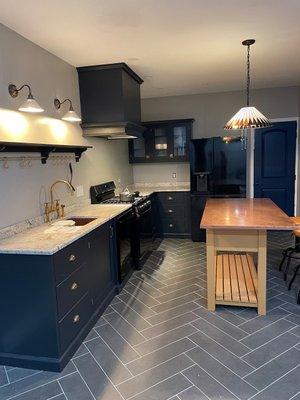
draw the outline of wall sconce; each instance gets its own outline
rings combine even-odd
[[[60,99],[55,98],[54,101],[54,105],[57,110],[60,109],[61,105],[68,101],[70,104],[69,109],[66,113],[62,118],[62,120],[68,121],[71,122],[81,122],[81,118],[77,115],[73,108],[72,101],[68,98],[62,101],[58,100]]]
[[[20,112],[21,111],[31,113],[40,113],[44,111],[44,110],[37,102],[34,98],[32,94],[30,86],[27,84],[22,85],[19,89],[13,84],[8,85],[8,90],[11,97],[16,98],[21,90],[25,87],[27,87],[29,91],[28,97],[27,98],[23,104],[18,108]]]

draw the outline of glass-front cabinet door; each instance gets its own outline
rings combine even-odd
[[[181,123],[177,124],[170,124],[170,132],[172,149],[173,159],[177,161],[188,161],[189,157],[189,144],[191,133],[191,125],[187,123]]]
[[[168,127],[162,126],[161,127],[157,126],[159,127],[155,127],[152,129],[153,135],[153,141],[154,147],[153,152],[154,158],[167,158],[169,154],[169,150],[168,131]]]

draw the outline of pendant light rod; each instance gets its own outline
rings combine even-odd
[[[246,106],[249,107],[250,103],[250,46],[254,44],[256,40],[252,39],[247,39],[242,42],[242,45],[247,46],[247,71],[246,90],[246,98],[247,98],[246,102]]]

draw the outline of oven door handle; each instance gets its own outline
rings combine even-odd
[[[150,212],[152,208],[151,204],[149,207],[149,209],[148,207],[145,211],[137,213],[140,215],[138,216],[142,216],[148,212]]]

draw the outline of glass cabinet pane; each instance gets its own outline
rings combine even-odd
[[[133,157],[136,158],[145,158],[145,142],[144,138],[138,138],[133,140]]]
[[[154,128],[154,153],[156,157],[166,157],[168,154],[168,143],[167,130],[163,128]]]
[[[187,136],[186,127],[184,126],[173,127],[173,131],[174,151],[174,157],[177,157],[186,156],[187,152]]]

